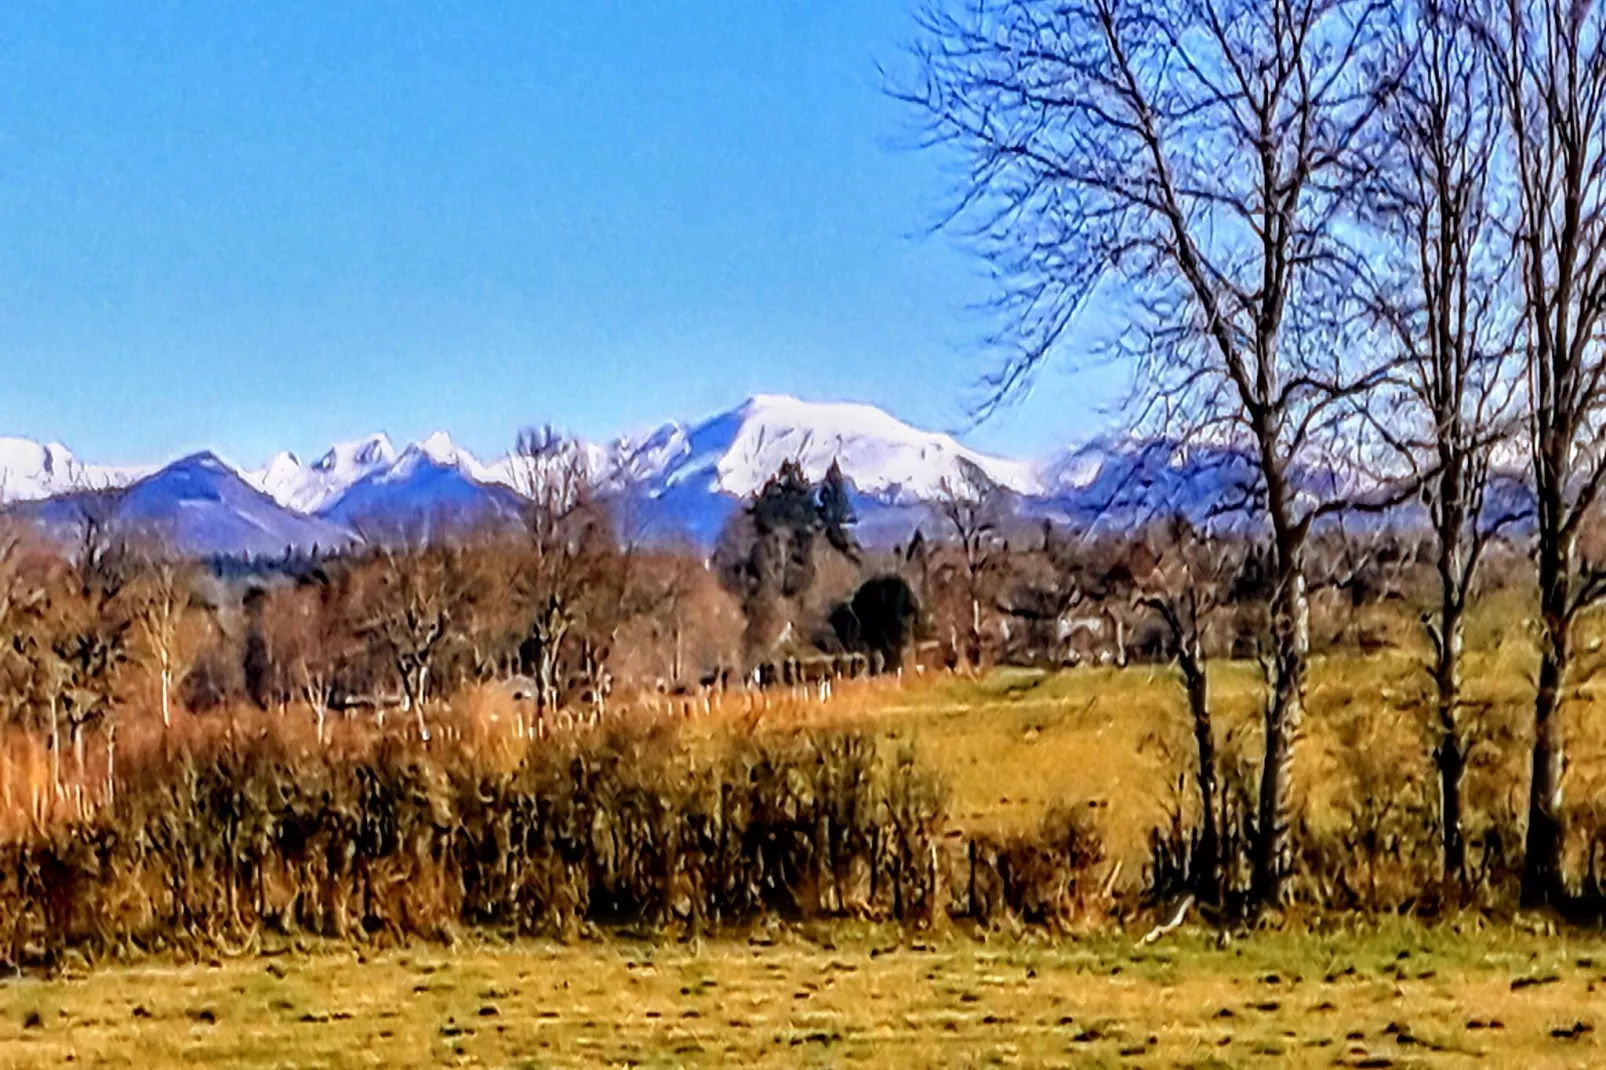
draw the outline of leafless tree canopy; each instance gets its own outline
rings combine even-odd
[[[1138,5],[1109,0],[1040,3],[999,1],[927,10],[913,76],[894,90],[920,111],[933,142],[951,147],[966,165],[953,222],[972,236],[999,276],[1000,340],[1013,350],[995,384],[997,397],[1007,396],[1059,347],[1096,291],[1123,293],[1135,311],[1135,331],[1124,340],[1142,389],[1140,415],[1184,436],[1215,435],[1246,446],[1255,460],[1252,493],[1271,528],[1277,583],[1258,874],[1263,899],[1277,899],[1286,838],[1288,769],[1301,715],[1308,633],[1303,551],[1313,523],[1347,504],[1328,487],[1312,487],[1299,471],[1319,454],[1327,464],[1362,445],[1354,410],[1388,375],[1389,365],[1353,343],[1362,256],[1350,234],[1360,155],[1398,81],[1380,32],[1390,6],[1379,1],[1189,0]]]
[[[941,479],[934,510],[945,531],[958,545],[959,553],[953,570],[968,609],[968,627],[965,638],[965,650],[969,661],[973,666],[981,664],[983,652],[984,605],[995,601],[1007,544],[1005,527],[1013,511],[1012,495],[988,476],[980,466],[966,459],[960,459],[958,477]]]
[[[1506,0],[1493,6],[1488,32],[1507,111],[1507,138],[1518,185],[1511,229],[1518,250],[1524,320],[1522,338],[1537,515],[1536,553],[1542,630],[1524,879],[1524,897],[1535,906],[1555,900],[1561,889],[1563,737],[1558,711],[1571,680],[1573,630],[1579,612],[1606,595],[1606,571],[1578,560],[1579,535],[1606,482],[1606,355],[1602,348],[1606,309],[1606,13],[1597,3],[1528,3]]]
[[[919,110],[931,141],[954,149],[965,167],[953,220],[994,264],[1000,280],[997,341],[1010,352],[995,385],[1001,398],[1022,387],[1042,360],[1074,343],[1070,329],[1096,292],[1133,314],[1133,328],[1119,342],[1135,360],[1148,412],[1169,430],[1235,425],[1293,458],[1335,415],[1335,399],[1364,389],[1376,370],[1358,366],[1341,341],[1348,322],[1345,295],[1359,270],[1358,255],[1339,225],[1349,212],[1353,152],[1375,120],[1389,83],[1378,83],[1380,3],[1299,4],[1206,0],[1137,5],[1084,0],[1054,4],[995,2],[928,9],[913,74],[895,83],[895,91]]]
[[[1428,0],[1396,9],[1383,37],[1404,76],[1383,111],[1369,160],[1357,176],[1365,191],[1365,218],[1377,237],[1372,273],[1366,281],[1370,310],[1382,329],[1379,344],[1399,355],[1398,372],[1358,409],[1387,448],[1397,476],[1420,488],[1435,546],[1439,604],[1423,618],[1432,644],[1445,871],[1459,875],[1465,867],[1459,787],[1469,745],[1460,722],[1464,622],[1480,561],[1492,535],[1527,512],[1488,504],[1489,481],[1498,450],[1508,447],[1515,434],[1518,396],[1515,355],[1522,306],[1515,289],[1514,254],[1500,211],[1510,185],[1501,179],[1505,151],[1502,91],[1479,5],[1473,0]]]

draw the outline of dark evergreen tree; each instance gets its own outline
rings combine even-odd
[[[919,606],[914,591],[903,578],[895,575],[884,575],[867,580],[855,593],[851,605],[852,616],[857,621],[862,651],[881,654],[887,671],[894,670],[901,666],[905,651],[913,639],[919,616]]]
[[[837,461],[833,460],[821,483],[818,498],[818,515],[826,538],[837,551],[856,563],[860,560],[860,550],[851,530],[857,519],[851,500],[850,489]]]

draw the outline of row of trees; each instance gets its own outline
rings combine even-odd
[[[560,436],[541,431],[522,438],[518,456],[525,497],[518,517],[495,527],[415,537],[397,531],[359,551],[322,560],[298,558],[256,569],[221,568],[170,553],[158,532],[116,530],[87,498],[75,541],[65,546],[19,522],[0,532],[0,720],[36,733],[47,741],[52,784],[64,785],[63,755],[71,754],[81,779],[91,738],[104,742],[106,777],[114,777],[117,728],[131,716],[156,716],[167,726],[180,706],[198,714],[246,702],[265,708],[306,707],[323,739],[330,711],[370,708],[382,725],[389,710],[411,719],[422,739],[430,738],[429,707],[470,683],[528,674],[535,720],[567,704],[602,710],[618,667],[638,679],[678,675],[684,666],[725,660],[739,628],[730,600],[698,557],[670,549],[637,547],[620,537],[617,519],[576,452]]]
[[[606,473],[594,473],[570,440],[544,429],[521,436],[516,453],[521,495],[518,516],[470,531],[439,517],[429,533],[379,532],[362,548],[327,557],[293,557],[252,567],[192,560],[170,553],[157,532],[116,529],[96,500],[86,498],[76,540],[65,546],[19,522],[0,533],[0,723],[35,732],[46,741],[52,783],[61,790],[67,753],[82,781],[91,740],[103,742],[106,777],[114,777],[117,728],[142,715],[171,726],[177,709],[200,714],[242,705],[309,712],[322,741],[332,715],[404,718],[423,741],[431,737],[431,709],[471,685],[505,682],[511,695],[528,696],[521,732],[565,708],[601,715],[613,692],[693,691],[702,683],[782,679],[777,665],[820,655],[861,654],[864,667],[896,667],[919,628],[919,597],[902,576],[902,553],[860,548],[846,481],[835,467],[817,484],[790,462],[733,516],[715,554],[633,538],[628,503],[606,493]]]
[[[1106,345],[1133,370],[1138,421],[1170,435],[1238,445],[1255,462],[1232,507],[1250,510],[1264,530],[1271,590],[1264,640],[1268,678],[1253,867],[1255,901],[1276,904],[1288,877],[1291,761],[1300,727],[1310,648],[1310,545],[1326,524],[1420,499],[1432,524],[1438,596],[1427,626],[1433,642],[1445,864],[1453,874],[1463,863],[1457,800],[1465,757],[1461,689],[1464,615],[1488,541],[1516,515],[1496,507],[1489,474],[1504,461],[1528,466],[1540,637],[1523,880],[1528,905],[1560,901],[1564,754],[1560,710],[1572,684],[1578,617],[1606,595],[1606,572],[1579,557],[1579,536],[1606,483],[1606,337],[1606,10],[1599,3],[1552,0],[984,0],[926,9],[920,42],[893,91],[916,109],[929,142],[954,150],[966,168],[951,221],[990,262],[1000,283],[996,340],[1007,355],[993,383],[998,400],[1024,388],[1049,356],[1075,348],[1076,327],[1090,303],[1120,306],[1127,328]],[[1186,594],[1163,608],[1188,649],[1194,607]],[[1196,709],[1205,702],[1203,677],[1183,661]]]

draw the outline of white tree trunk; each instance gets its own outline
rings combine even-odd
[[[414,697],[412,703],[422,743],[428,743],[431,737],[425,716],[425,698],[428,688],[429,666],[425,664],[419,667],[414,690]]]
[[[106,782],[105,805],[110,806],[115,802],[116,768],[115,760],[116,748],[116,738],[115,729],[109,729],[106,738]]]
[[[171,670],[169,656],[164,648],[161,657],[160,680],[160,696],[162,720],[164,729],[171,727],[170,693],[171,687]]]

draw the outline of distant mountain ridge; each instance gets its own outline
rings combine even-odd
[[[677,422],[605,443],[571,442],[566,445],[605,490],[625,503],[639,535],[711,546],[730,514],[788,459],[817,481],[836,462],[847,477],[866,541],[902,537],[929,519],[931,501],[973,474],[1009,492],[1027,518],[1049,518],[1081,527],[1133,526],[1162,513],[1180,513],[1202,523],[1240,507],[1255,474],[1249,456],[1239,449],[1110,435],[1033,461],[992,456],[966,447],[949,435],[916,429],[872,405],[761,395],[695,424]],[[211,556],[264,555],[342,546],[391,532],[426,533],[446,524],[467,524],[511,516],[518,508],[519,460],[510,454],[484,463],[439,432],[400,449],[382,432],[335,445],[310,464],[284,451],[259,468],[236,468],[210,453],[190,455],[163,467],[84,464],[62,445],[0,437],[0,499],[53,529],[68,521],[85,494],[115,490],[114,518],[169,539],[188,552]],[[1331,484],[1330,472],[1302,475],[1309,486]]]
[[[212,453],[204,451],[181,458],[112,492],[102,489],[78,490],[19,504],[13,508],[52,535],[70,542],[86,515],[111,524],[134,538],[146,537],[186,553],[202,556],[275,557],[289,550],[303,552],[339,550],[356,542],[350,529],[286,508]]]
[[[72,491],[104,489],[125,486],[156,470],[156,466],[122,466],[87,464],[78,459],[66,446],[55,442],[44,444],[20,437],[0,437],[0,501],[33,500]]]

